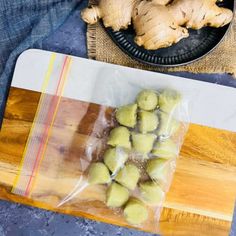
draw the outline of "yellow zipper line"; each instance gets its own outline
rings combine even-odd
[[[41,93],[40,99],[36,112],[32,126],[30,130],[30,131],[25,147],[20,165],[17,175],[13,183],[12,193],[13,191],[14,193],[19,182],[20,175],[22,171],[24,164],[26,155],[33,131],[35,127],[36,121],[38,117],[38,112],[39,114],[41,104],[44,98],[46,89],[48,85],[53,69],[56,57],[56,53],[52,53],[49,63],[49,64],[44,80],[41,90],[42,95]]]
[[[35,186],[36,186],[36,182],[38,179],[38,173],[37,173],[45,157],[45,154],[47,147],[48,142],[52,132],[52,128],[54,124],[55,120],[58,110],[59,106],[62,96],[66,83],[66,82],[68,79],[68,73],[70,69],[72,63],[72,59],[73,58],[69,57],[66,65],[64,75],[63,73],[63,78],[62,83],[61,90],[59,93],[59,99],[56,105],[56,107],[55,111],[53,115],[52,122],[51,122],[48,134],[43,150],[42,154],[42,158],[40,159],[39,163],[35,172],[35,177],[31,186],[32,186],[29,192],[29,195],[27,196],[31,197],[31,195]]]

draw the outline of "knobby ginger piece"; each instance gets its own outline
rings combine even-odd
[[[133,12],[133,23],[136,34],[135,41],[139,46],[144,46],[145,49],[152,50],[156,50],[156,49],[168,47],[180,41],[180,40],[189,36],[188,30],[178,25],[176,21],[168,7],[156,4],[151,1],[144,0],[137,3]]]
[[[127,29],[128,27],[131,23],[131,18],[134,5],[136,1],[137,0],[100,0],[98,6],[92,6],[84,9],[81,14],[82,18],[86,23],[91,24],[95,24],[100,19],[102,19],[105,27],[111,27],[114,31],[118,31],[121,29]]]
[[[100,0],[98,6],[94,6],[94,5],[83,10],[81,14],[83,20],[90,24],[94,24],[100,19],[102,19],[105,27],[111,27],[114,31],[118,31],[122,29],[127,29],[131,22],[131,18],[136,34],[135,41],[138,45],[150,50],[156,50],[160,48],[168,47],[189,36],[187,28],[199,29],[205,26],[217,27],[222,27],[230,22],[233,17],[233,12],[229,9],[224,8],[216,5],[216,0],[174,0],[173,2],[169,0],[105,0]]]
[[[233,17],[233,12],[229,9],[224,8],[216,5],[217,0],[174,0],[168,7],[175,21],[179,25],[184,25],[188,28],[196,29],[200,29],[205,26],[209,26],[219,28],[217,27],[222,27],[227,24],[230,23]]]

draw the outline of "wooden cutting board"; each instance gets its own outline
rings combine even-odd
[[[192,121],[181,151],[173,181],[165,203],[160,222],[160,230],[162,235],[228,235],[230,230],[236,194],[236,135],[232,120],[236,119],[236,115],[226,108],[221,110],[213,111],[205,116],[200,116],[194,111],[190,114]],[[18,60],[13,80],[13,86],[10,91],[0,136],[0,199],[8,200],[68,214],[85,217],[113,224],[126,226],[126,223],[119,218],[112,215],[104,208],[99,208],[103,215],[99,217],[92,213],[86,213],[91,205],[78,206],[77,210],[54,208],[49,204],[45,204],[39,201],[33,201],[10,193],[18,171],[26,143],[37,108],[41,93],[37,86],[37,81],[45,72],[51,52],[30,51]],[[63,129],[69,132],[86,108],[87,115],[77,130],[74,140],[79,143],[77,154],[83,149],[83,144],[92,128],[100,108],[99,101],[88,105],[85,93],[79,100],[72,88],[65,92],[65,98],[61,101],[74,107],[75,113],[64,112],[67,116]],[[140,76],[150,77],[150,82],[152,76],[157,77],[158,73],[142,72],[131,69],[84,60],[85,65],[81,66],[81,60],[74,59],[70,76],[73,77],[76,73],[76,68],[80,68],[80,75],[83,69],[88,71],[81,77],[87,79],[90,70],[92,75],[98,68],[102,68],[102,72],[110,73],[115,70],[122,71],[121,76],[128,76],[133,73]],[[208,91],[209,99],[204,100],[210,105],[205,104],[198,108],[198,104],[193,105],[194,109],[199,111],[214,106],[211,99],[217,89],[212,87]],[[234,91],[227,88],[221,87],[222,98],[225,92],[225,101],[231,92],[227,105],[236,107],[235,102],[230,101],[233,95]],[[68,186],[61,179],[62,188],[53,190],[50,194],[56,197],[65,191]],[[165,77],[165,82],[171,80],[178,88],[177,81],[184,82],[179,78],[167,77],[163,75],[158,76]],[[147,223],[143,230],[153,232],[153,228]],[[196,87],[200,86],[191,80],[192,84],[183,86]],[[221,100],[217,98],[218,94],[215,94],[216,105],[220,105]],[[209,117],[219,113],[214,123]],[[204,93],[205,87],[210,87],[208,83],[202,83],[204,87],[200,90]],[[219,127],[224,119],[227,124]],[[198,95],[198,101],[205,98]],[[47,184],[41,186],[43,192]],[[85,64],[89,64],[89,69],[87,70]],[[59,53],[57,57],[64,57]],[[85,83],[82,88],[87,88]],[[110,108],[106,108],[109,114]],[[100,74],[104,78],[104,73]]]

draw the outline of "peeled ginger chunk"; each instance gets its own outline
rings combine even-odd
[[[182,27],[177,24],[175,19],[172,15],[168,7],[156,4],[151,1],[144,0],[139,2],[135,7],[133,14],[133,23],[136,34],[135,41],[137,45],[142,46],[146,49],[151,50],[156,50],[162,48],[168,47],[175,43],[179,42],[180,40],[189,36],[188,30]]]
[[[140,132],[145,133],[153,131],[156,129],[157,129],[159,122],[159,117],[153,112],[141,111],[139,114],[139,128]]]
[[[161,141],[156,143],[154,146],[153,151],[152,149],[152,154],[158,157],[165,159],[175,158],[176,157],[178,153],[178,149],[176,144],[170,139],[166,139],[168,140]]]
[[[144,201],[151,205],[158,205],[162,203],[164,199],[165,195],[164,191],[161,188],[158,184],[152,181],[146,181],[148,182],[141,183],[139,187],[142,197]]]
[[[129,149],[131,148],[130,135],[130,134],[129,130],[125,127],[120,126],[115,128],[110,132],[110,133],[107,144],[108,144],[114,147],[121,147]]]
[[[152,134],[146,134],[136,133],[132,133],[132,144],[133,148],[136,152],[144,154],[148,154],[152,150],[154,141],[155,141],[156,137],[156,135]]]
[[[157,107],[158,103],[158,97],[155,91],[149,90],[143,90],[138,94],[137,99],[138,107],[141,109],[148,111],[153,110]]]
[[[129,190],[119,184],[113,182],[109,187],[107,191],[107,198],[106,202],[108,207],[120,207],[125,204],[128,200],[129,196]]]
[[[159,114],[160,123],[159,125],[156,133],[158,136],[169,137],[173,135],[177,132],[180,127],[180,122],[173,118],[172,117],[172,116],[163,112],[159,112],[158,116]]]
[[[116,173],[124,164],[127,160],[128,158],[128,153],[124,150],[121,148],[110,148],[106,150],[104,154],[104,162],[108,168],[109,168],[112,173]]]
[[[124,126],[126,126],[132,128],[136,125],[137,119],[137,104],[129,104],[131,105],[123,106],[117,109],[116,114],[116,118],[119,123]]]
[[[134,225],[138,225],[145,222],[147,220],[148,216],[148,211],[144,203],[139,200],[135,198],[130,198],[130,199],[127,203],[124,209],[124,214],[125,218],[129,223]]]
[[[134,6],[135,0],[100,0],[98,6],[94,6],[86,8],[82,11],[81,15],[83,20],[89,24],[93,24],[97,22],[101,17],[102,19],[105,27],[111,27],[114,31],[118,31],[121,29],[126,29],[131,23],[131,19],[132,11]]]
[[[170,89],[166,89],[161,92],[159,96],[159,104],[161,111],[168,113],[174,112],[175,109],[180,102],[181,102],[182,98],[180,94],[180,93],[175,90]]]
[[[136,187],[138,181],[140,177],[140,173],[138,168],[135,165],[131,164],[127,164],[119,171],[115,179],[116,181],[127,188],[131,190],[134,190]]]
[[[147,162],[146,170],[151,179],[156,180],[160,183],[165,183],[167,180],[168,175],[170,174],[171,170],[170,162],[166,161],[165,159],[155,158],[156,159],[152,159]]]
[[[110,176],[108,168],[102,163],[92,163],[89,169],[88,178],[88,182],[91,184],[106,184],[110,182]]]

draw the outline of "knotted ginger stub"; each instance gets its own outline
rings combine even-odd
[[[168,47],[180,41],[180,40],[189,36],[188,30],[182,27],[177,24],[168,7],[156,4],[151,1],[144,0],[139,2],[135,7],[133,14],[133,23],[136,34],[135,41],[139,46],[144,46],[145,49],[152,50],[156,50],[156,49]]]
[[[101,18],[103,19],[104,26],[107,27],[111,27],[114,31],[118,31],[121,29],[127,29],[128,27],[131,23],[131,17],[133,9],[135,2],[135,0],[100,0],[98,6],[94,6],[86,8],[81,12],[82,19],[86,22],[90,24],[94,24],[95,23]]]

